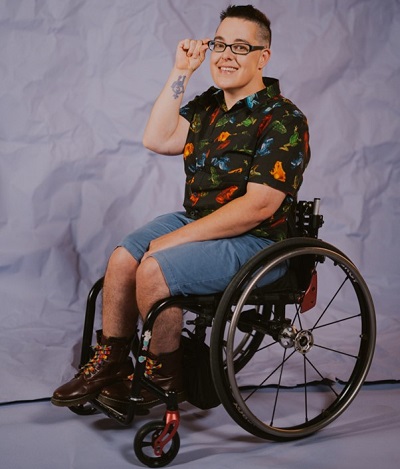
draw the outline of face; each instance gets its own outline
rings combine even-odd
[[[228,46],[223,53],[211,52],[210,64],[211,74],[216,86],[220,88],[225,92],[225,96],[230,96],[235,99],[240,99],[258,91],[263,88],[262,75],[263,68],[269,60],[270,54],[269,49],[252,51],[247,55],[238,55],[233,53]],[[258,32],[259,30],[256,23],[238,18],[226,18],[220,24],[216,32],[215,39],[228,44],[243,42],[254,46],[263,45],[260,41]]]

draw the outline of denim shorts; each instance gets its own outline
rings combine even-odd
[[[249,234],[245,234],[236,237],[188,243],[156,252],[152,255],[157,261],[161,269],[172,296],[196,294],[202,295],[215,293],[223,291],[240,268],[259,251],[274,243],[270,240]],[[186,216],[185,212],[175,212],[162,215],[125,237],[120,245],[129,251],[134,258],[139,262],[146,251],[151,241],[194,221]],[[279,277],[283,273],[277,273],[271,281]]]

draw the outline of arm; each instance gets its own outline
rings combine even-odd
[[[281,205],[286,195],[285,193],[266,185],[254,183],[248,183],[246,194],[233,200],[211,214],[193,222],[173,232],[163,236],[151,242],[149,249],[143,258],[143,260],[154,252],[171,247],[190,242],[218,239],[237,236],[247,232],[257,226],[263,221],[273,215]]]
[[[208,39],[200,40],[193,40],[185,39],[178,44],[174,66],[162,91],[154,105],[144,132],[143,141],[144,146],[153,151],[162,154],[171,155],[182,154],[189,128],[189,122],[178,114],[181,106],[183,95],[185,91],[189,80],[193,73],[201,64],[205,58],[205,54],[207,49]]]

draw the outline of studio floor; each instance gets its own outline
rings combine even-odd
[[[241,469],[246,468],[336,469],[340,468],[385,469],[397,467],[400,455],[400,383],[365,385],[345,413],[323,430],[305,439],[282,443],[261,440],[245,432],[233,422],[222,406],[208,411],[201,411],[186,403],[181,405],[181,423],[179,432],[181,440],[180,452],[168,467],[183,467],[192,469],[217,468]],[[10,404],[0,406],[0,449],[2,469],[81,469],[108,468],[121,469],[144,466],[136,458],[132,444],[136,430],[149,420],[157,420],[163,416],[163,406],[153,409],[149,416],[136,417],[132,427],[126,428],[101,414],[79,416],[64,408],[55,408],[47,399],[42,401]]]

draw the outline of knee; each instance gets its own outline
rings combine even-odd
[[[138,266],[136,278],[137,282],[137,288],[136,286],[138,304],[142,314],[147,314],[148,309],[157,301],[170,296],[169,288],[165,280],[161,269],[157,261],[153,258],[149,257]]]
[[[107,267],[107,273],[115,273],[122,272],[125,274],[135,276],[137,269],[139,264],[127,250],[123,247],[119,247],[114,250],[109,259]]]
[[[157,261],[152,257],[148,257],[145,261],[141,262],[137,270],[137,280],[140,285],[145,288],[147,286],[151,288],[154,285],[159,285],[165,283],[163,275],[160,267]]]

